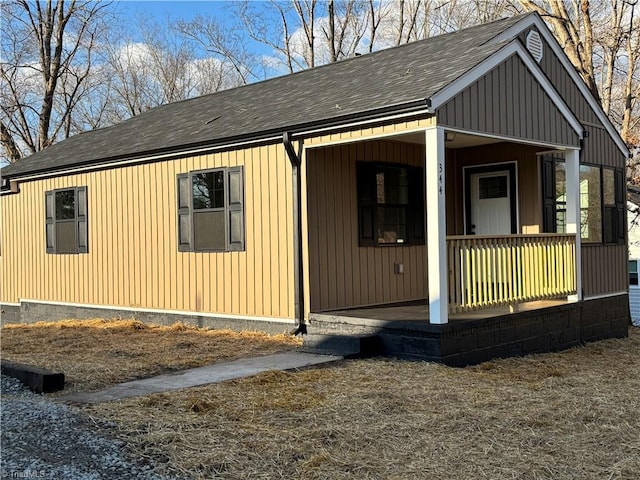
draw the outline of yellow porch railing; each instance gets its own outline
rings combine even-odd
[[[538,234],[533,235],[483,236],[453,236],[447,237],[449,279],[448,286],[450,313],[458,313],[485,308],[531,301],[564,297],[576,293],[575,234]]]

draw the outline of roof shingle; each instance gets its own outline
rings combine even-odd
[[[49,147],[2,169],[1,173],[5,178],[127,158],[133,158],[156,152],[169,152],[202,145],[212,145],[262,136],[303,126],[336,123],[343,119],[402,104],[424,101],[501,48],[505,44],[492,44],[488,41],[525,17],[516,16],[510,18],[446,34],[272,79],[158,107],[116,125],[79,134]]]

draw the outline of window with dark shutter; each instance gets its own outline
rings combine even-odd
[[[206,252],[241,251],[245,249],[244,214],[244,180],[242,167],[227,168],[197,171],[177,175],[178,229],[178,251],[197,251]]]
[[[624,172],[620,169],[607,168],[605,166],[602,170],[603,208],[603,238],[605,244],[624,244],[626,240],[625,235],[625,216],[624,193]]]
[[[411,245],[424,243],[424,207],[423,176],[421,168],[403,165],[357,162],[358,225],[360,246],[376,246],[406,244]]]
[[[88,253],[88,212],[87,187],[78,187],[74,188],[54,190],[45,192],[45,236],[46,252],[53,254],[67,254]]]

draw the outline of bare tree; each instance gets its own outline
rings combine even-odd
[[[107,18],[105,8],[109,3],[88,1],[32,1],[21,0],[1,3],[2,15],[5,19],[1,45],[2,62],[0,66],[2,85],[0,92],[2,115],[0,122],[0,141],[2,145],[4,158],[12,163],[26,155],[42,150],[58,139],[66,137],[74,133],[73,111],[82,97],[89,93],[85,87],[92,67],[94,50],[99,39],[104,33],[104,26]]]
[[[574,66],[581,75],[594,97],[600,101],[600,93],[598,89],[594,65],[594,43],[593,26],[589,0],[572,0],[568,2],[553,0],[519,0],[521,5],[527,10],[538,12],[552,28],[555,36]]]

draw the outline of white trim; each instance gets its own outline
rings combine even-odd
[[[303,138],[308,140],[325,132],[333,131],[348,128],[356,127],[366,125],[373,123],[377,123],[409,117],[417,117],[425,115],[432,118],[433,114],[428,107],[423,109],[384,117],[380,117],[344,124],[338,124],[331,126],[316,129],[297,132],[292,135],[293,139]],[[412,130],[413,131],[424,131],[424,126],[420,129]],[[391,135],[398,134],[396,133],[391,133]]]
[[[432,96],[430,111],[435,111],[470,85],[514,55],[518,55],[530,72],[542,87],[563,116],[582,140],[583,126],[561,97],[535,61],[518,40],[514,40],[483,61],[466,72]]]
[[[566,145],[550,143],[542,141],[531,140],[518,137],[511,137],[509,136],[482,132],[456,127],[444,126],[447,131],[473,135],[485,138],[492,138],[498,140],[529,145],[548,147],[563,151],[570,150],[579,150],[581,147],[574,145]]]
[[[565,153],[564,157],[566,181],[566,192],[565,196],[566,204],[566,233],[573,233],[575,236],[575,261],[576,269],[575,273],[576,289],[576,297],[578,301],[583,297],[582,287],[583,283],[582,272],[581,226],[580,165],[580,154],[578,150]]]
[[[8,302],[0,302],[0,305],[4,305],[8,306],[19,307],[21,306],[20,302],[16,303]]]
[[[288,324],[294,324],[296,319],[288,319],[273,317],[267,317],[251,316],[231,314],[224,314],[194,311],[172,310],[137,307],[129,307],[110,305],[86,304],[68,302],[28,299],[21,298],[18,307],[23,303],[32,303],[50,305],[65,306],[92,309],[115,310],[146,313],[168,314],[190,316],[197,316],[201,317],[237,320],[247,320]]]
[[[466,232],[467,221],[466,200],[466,169],[480,168],[488,166],[497,166],[510,164],[514,164],[515,186],[516,184],[515,192],[517,233],[521,233],[519,209],[519,188],[518,165],[518,160],[510,160],[512,161],[489,163],[463,166],[463,178],[462,176],[463,184],[463,226],[465,231],[465,235],[471,235]]]
[[[529,27],[535,26],[569,75],[573,82],[578,88],[602,124],[623,154],[628,158],[629,152],[628,148],[619,135],[619,134],[590,91],[568,58],[550,30],[538,14],[532,14],[508,28],[492,39],[489,43],[497,43],[512,39]]]
[[[397,137],[413,133],[423,133],[426,127],[422,126],[406,130],[369,135],[363,137],[334,140],[320,143],[316,143],[308,145],[304,145],[304,150],[310,150],[325,147],[359,142],[392,137]],[[309,140],[314,137],[305,137],[305,140]],[[423,114],[427,114],[429,112],[420,112]],[[427,119],[429,117],[423,117],[423,119]],[[428,114],[431,118],[432,114]]]
[[[124,160],[110,162],[106,160],[102,162],[79,167],[71,167],[67,169],[45,172],[39,174],[29,175],[22,177],[18,175],[10,178],[12,181],[21,182],[72,174],[76,174],[89,171],[119,167],[133,164],[144,163],[152,161],[160,161],[164,159],[175,157],[184,157],[190,155],[216,152],[243,146],[248,146],[277,140],[281,142],[282,136],[277,136],[273,137],[266,137],[262,139],[221,145],[217,146],[202,147],[197,149],[181,150],[168,153],[150,156],[137,157]]]
[[[448,324],[448,276],[446,238],[446,213],[445,146],[445,129],[441,127],[432,127],[425,130],[425,178],[426,230],[427,236],[426,240],[428,285],[429,303],[429,323],[434,324]]]
[[[514,143],[552,148],[554,152],[565,152],[571,150],[579,150],[580,146],[558,144],[526,139],[519,137],[512,137],[496,134],[483,132],[455,127],[441,125],[446,131],[459,133]],[[400,137],[408,134],[424,132],[425,128],[434,128],[433,126],[427,127],[424,126],[395,132],[389,132],[365,136],[366,137],[334,140],[310,145],[304,144],[304,150],[311,150],[325,147],[379,139],[393,137]]]
[[[583,301],[584,301],[607,298],[612,297],[624,295],[628,295],[628,290],[623,290],[625,291],[621,291],[610,293],[604,294],[600,294],[588,296],[583,297]]]

